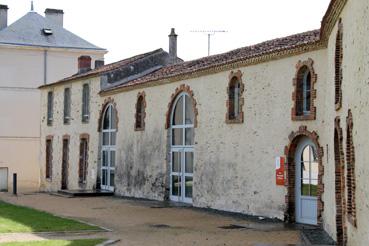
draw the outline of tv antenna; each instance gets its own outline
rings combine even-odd
[[[193,30],[190,32],[198,33],[202,33],[207,34],[208,38],[208,56],[210,56],[211,39],[211,36],[213,36],[217,33],[224,33],[228,31],[225,30]]]

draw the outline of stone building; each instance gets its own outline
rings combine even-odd
[[[38,190],[40,178],[39,164],[40,120],[40,92],[37,88],[41,85],[65,78],[77,72],[77,58],[86,55],[92,57],[92,61],[102,60],[107,51],[88,42],[63,28],[63,10],[45,9],[45,18],[32,10],[12,24],[8,26],[8,7],[0,4],[0,139],[0,190],[7,190],[12,184],[12,173],[18,173],[18,189],[22,191],[29,190]]]
[[[41,152],[42,190],[55,191],[62,189],[94,188],[114,191],[115,195],[190,203],[194,206],[276,218],[287,221],[320,226],[341,245],[361,245],[369,239],[369,199],[366,193],[369,169],[365,162],[368,158],[367,123],[369,119],[369,39],[368,0],[332,0],[322,22],[321,29],[272,40],[220,54],[186,62],[177,60],[134,75],[118,71],[135,70],[135,57],[82,74],[41,87],[42,99]],[[90,84],[89,121],[83,124],[83,87],[86,83]],[[71,119],[67,124],[63,124],[64,100],[67,90],[71,91]],[[54,110],[53,125],[47,125],[47,113]],[[52,92],[55,98],[53,103],[47,98]],[[62,169],[69,182],[63,181]],[[86,184],[81,177],[87,176]],[[169,35],[172,40],[177,36]]]

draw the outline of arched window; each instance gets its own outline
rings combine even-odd
[[[142,93],[138,93],[138,96],[136,105],[135,124],[135,130],[138,131],[143,131],[145,128],[145,115],[146,117],[145,109],[146,107],[145,94],[143,91]]]
[[[341,108],[342,104],[342,87],[341,89],[343,76],[342,70],[343,50],[342,42],[343,36],[343,30],[342,21],[340,18],[338,25],[338,29],[336,37],[335,54],[335,105],[335,109],[338,110]]]
[[[353,141],[353,120],[351,111],[349,109],[347,119],[347,127],[346,132],[347,130],[346,141],[346,151],[347,173],[347,212],[349,221],[356,227],[356,194],[355,189],[356,191],[355,162],[355,151]]]
[[[229,77],[230,79],[227,90],[228,91],[227,110],[226,119],[226,123],[242,123],[243,121],[243,109],[242,111],[243,103],[243,93],[244,87],[241,79],[242,75],[241,71],[235,72],[237,73],[231,72],[231,73]]]
[[[115,167],[116,157],[116,142],[117,120],[116,111],[112,104],[108,104],[104,112],[102,126],[102,144],[101,151],[102,149],[101,168],[101,188],[105,190],[114,190]]]
[[[310,58],[309,60],[303,62],[299,61],[297,65],[297,69],[296,76],[293,81],[294,88],[293,97],[294,102],[294,106],[292,110],[292,120],[314,120],[316,115],[316,109],[314,106],[314,100],[316,97],[316,92],[314,89],[314,84],[316,81],[317,76],[314,72],[313,66],[313,62]]]
[[[173,103],[170,125],[171,137],[171,161],[170,184],[170,199],[174,201],[192,203],[193,178],[194,156],[194,135],[195,113],[192,98],[186,93],[182,91],[177,97]]]
[[[300,69],[298,73],[298,77],[296,95],[296,115],[300,116],[304,115],[308,115],[312,112],[310,112],[311,102],[311,74],[309,70],[306,66],[305,66]]]

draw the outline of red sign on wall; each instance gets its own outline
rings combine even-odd
[[[284,186],[285,181],[284,174],[285,158],[283,157],[277,157],[276,160],[276,185],[283,186]]]

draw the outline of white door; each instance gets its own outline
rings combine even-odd
[[[8,168],[0,168],[0,191],[8,191]]]
[[[101,156],[101,189],[114,191],[115,181],[115,173],[116,151],[116,123],[117,123],[116,119],[115,110],[112,105],[108,105],[105,111],[102,124],[102,144],[101,151],[102,149]]]
[[[186,93],[183,93],[178,96],[174,102],[174,104],[171,121],[171,144],[170,187],[170,200],[179,202],[192,203],[193,189],[194,150],[194,116],[192,100]]]
[[[301,223],[315,225],[317,224],[317,199],[318,177],[318,162],[316,152],[316,147],[310,139],[306,138],[301,140],[297,147],[295,156],[296,172],[296,182],[295,186],[296,202],[296,222]]]

